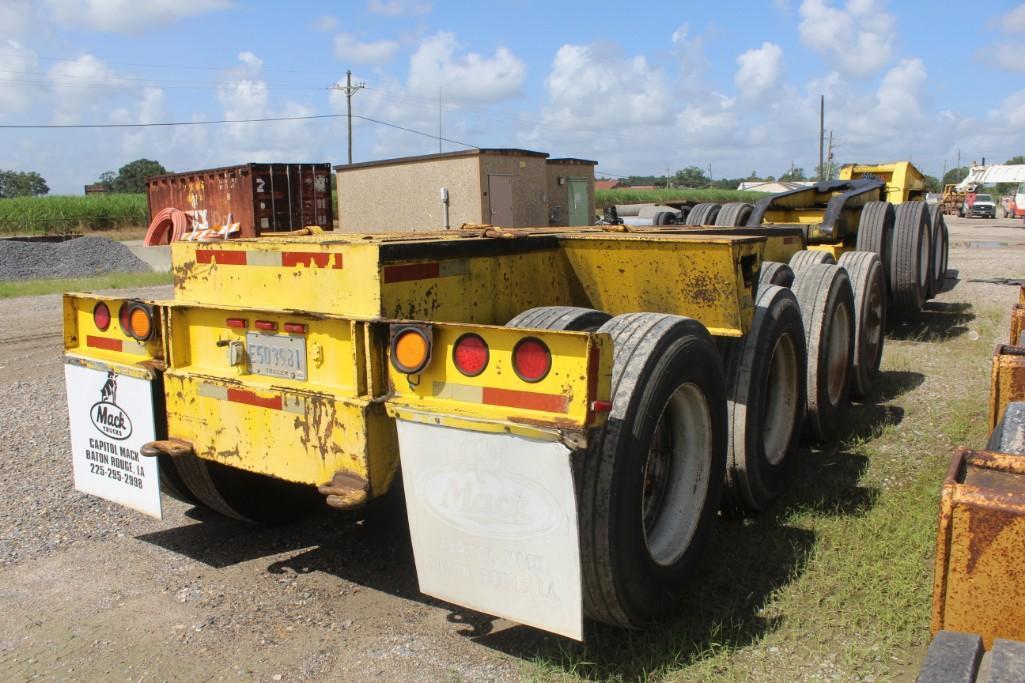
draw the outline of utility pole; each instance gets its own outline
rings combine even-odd
[[[352,165],[352,118],[351,99],[353,94],[360,90],[365,88],[366,84],[362,82],[355,84],[352,83],[351,75],[351,70],[347,70],[346,75],[346,84],[343,88],[337,84],[333,85],[333,89],[344,92],[346,96],[347,106],[348,144],[348,164]]]
[[[955,176],[960,176],[961,161],[960,163],[961,153],[960,148],[957,151],[957,164],[955,168],[958,169]],[[957,178],[958,182],[960,182],[961,178]]]
[[[833,144],[833,133],[831,129],[829,133],[827,152],[825,158],[826,167],[824,170],[820,168],[820,172],[824,177],[820,178],[823,180],[829,180],[832,174]]]
[[[442,136],[443,107],[442,94],[442,89],[439,84],[438,108],[439,106],[438,123],[438,150],[439,154],[443,152],[442,145],[443,141]]]
[[[823,148],[824,140],[824,95],[820,95],[820,119],[819,142],[819,180],[824,180],[823,174],[824,172],[824,152]]]

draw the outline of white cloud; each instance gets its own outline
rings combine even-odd
[[[842,9],[833,6],[830,0],[804,0],[800,8],[801,21],[799,27],[800,37],[804,44],[830,61],[837,70],[844,74],[865,77],[877,72],[890,62],[896,37],[896,20],[879,0],[847,0]]]
[[[409,16],[427,14],[431,9],[431,3],[413,0],[371,0],[368,5],[368,10],[373,13],[389,16]]]
[[[519,95],[526,73],[526,65],[508,49],[500,46],[491,57],[475,53],[456,54],[458,44],[453,33],[439,32],[423,40],[410,59],[408,89],[415,94],[437,99],[440,89],[446,101],[477,101],[492,102]]]
[[[0,38],[7,36],[14,37],[27,33],[33,19],[33,9],[31,3],[27,0],[4,0],[0,5]]]
[[[563,45],[556,54],[551,71],[545,81],[550,103],[545,113],[545,122],[571,128],[577,123],[581,125],[619,125],[670,122],[673,110],[665,105],[672,100],[664,75],[661,70],[648,64],[646,58],[640,55],[623,59],[608,49],[595,49],[589,46]]]
[[[1004,69],[1011,71],[1025,71],[1025,44],[1017,43],[1002,43],[993,46],[980,54],[987,58],[987,60]]]
[[[337,30],[339,23],[338,19],[332,15],[320,15],[313,21],[311,25],[314,30],[320,32],[329,33]]]
[[[704,53],[705,37],[700,35],[693,35],[690,26],[685,23],[677,28],[672,34],[671,39],[674,54],[679,60],[680,71],[684,78],[684,82],[693,83],[700,81],[702,75],[708,71],[709,62]]]
[[[335,36],[333,43],[335,56],[342,61],[354,62],[360,64],[382,64],[388,62],[399,48],[398,42],[390,40],[383,40],[371,42],[360,42],[354,35],[346,33],[340,33]]]
[[[15,40],[0,41],[0,78],[6,81],[0,88],[0,119],[7,114],[23,111],[30,106],[33,96],[40,91],[41,87],[33,82],[37,77],[26,75],[19,72],[37,72],[39,67],[38,60],[35,53]]]
[[[75,59],[58,62],[47,71],[47,78],[53,91],[55,101],[54,122],[60,124],[78,123],[84,120],[83,113],[95,113],[101,111],[101,105],[106,104],[118,93],[104,85],[117,82],[117,75],[101,60],[90,54],[85,54]]]
[[[764,42],[761,47],[749,49],[737,57],[738,68],[734,78],[734,82],[741,97],[748,100],[757,102],[778,89],[783,77],[783,50],[779,45],[771,42]]]
[[[1025,3],[1023,3],[1000,18],[999,25],[1003,31],[1008,33],[1025,31]]]
[[[55,20],[65,25],[77,27],[85,27],[105,32],[136,34],[151,29],[160,28],[181,19],[231,7],[232,0],[124,0],[44,0]]]

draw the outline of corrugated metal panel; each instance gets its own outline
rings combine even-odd
[[[331,168],[329,163],[305,164],[250,163],[241,165],[158,176],[147,179],[148,206],[151,219],[160,210],[171,207],[187,211],[205,211],[210,226],[239,222],[242,237],[253,237],[262,233],[285,232],[311,225],[318,225],[327,230],[332,229],[334,220],[330,186]]]

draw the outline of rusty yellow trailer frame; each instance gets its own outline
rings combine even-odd
[[[886,184],[886,200],[893,204],[899,204],[906,201],[922,200],[926,191],[925,177],[909,160],[884,164],[848,164],[841,167],[838,177],[842,180],[847,180],[866,177],[878,178]]]
[[[395,416],[482,431],[504,431],[580,445],[605,416],[593,406],[608,399],[612,353],[606,334],[518,330],[501,326],[526,308],[548,305],[587,306],[614,314],[643,311],[673,313],[699,319],[713,334],[737,338],[748,331],[753,313],[753,291],[766,240],[749,236],[625,234],[583,229],[566,231],[537,230],[411,235],[322,235],[172,245],[175,300],[154,303],[161,320],[160,334],[141,346],[117,327],[122,300],[86,295],[65,295],[65,346],[68,362],[89,363],[162,381],[168,437],[189,444],[197,457],[294,482],[323,485],[340,473],[365,482],[370,496],[385,494],[398,467]],[[300,329],[308,365],[305,378],[271,377],[253,372],[234,349],[246,349],[255,334],[283,335],[286,329]],[[398,320],[426,324],[433,342],[431,363],[414,375],[399,374],[388,362],[389,330]],[[528,334],[542,340],[552,352],[552,372],[536,383],[526,383],[510,368],[513,347]],[[466,378],[453,367],[452,350],[457,339],[471,332],[487,341],[491,360],[482,374]],[[91,309],[102,298],[116,321],[106,330],[96,329]]]
[[[959,449],[952,461],[942,488],[933,595],[932,633],[949,630],[981,634],[986,649],[991,648],[994,637],[1025,641],[1025,602],[1019,599],[1021,587],[1025,581],[1025,458],[1017,455]]]

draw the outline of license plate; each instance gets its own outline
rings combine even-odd
[[[283,336],[248,332],[247,337],[247,353],[250,373],[274,377],[306,381],[307,377],[306,350],[306,339],[301,337]]]

